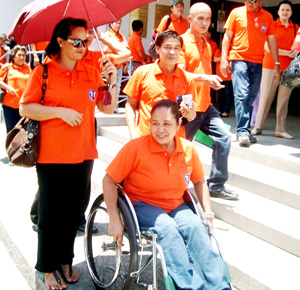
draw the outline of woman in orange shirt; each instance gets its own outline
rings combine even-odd
[[[288,103],[292,89],[279,84],[279,79],[274,82],[274,64],[268,47],[266,44],[266,53],[264,58],[260,91],[259,104],[256,117],[255,126],[250,133],[253,135],[258,135],[262,134],[262,130],[266,119],[278,88],[277,98],[276,117],[276,126],[274,136],[277,137],[287,139],[293,139],[294,137],[287,133],[285,125],[288,111]],[[293,43],[299,26],[291,22],[290,18],[292,14],[292,3],[289,1],[281,1],[278,6],[278,12],[279,18],[271,24],[277,41],[279,56],[279,62],[281,74],[288,66],[294,57],[295,58],[299,52],[291,49]]]
[[[39,66],[35,68],[29,79],[20,102],[20,115],[40,121],[40,150],[36,166],[40,195],[38,203],[38,253],[36,269],[44,274],[47,289],[67,289],[66,283],[74,283],[78,281],[79,276],[72,266],[74,254],[74,243],[82,205],[86,195],[90,193],[90,181],[93,164],[93,160],[98,157],[96,148],[94,114],[96,105],[103,113],[113,113],[116,102],[116,91],[115,87],[116,71],[114,65],[109,62],[103,64],[103,73],[106,78],[110,75],[111,85],[109,89],[112,98],[109,104],[109,98],[104,97],[104,93],[101,88],[105,85],[97,68],[87,65],[81,61],[87,42],[87,23],[82,19],[65,18],[56,25],[50,43],[46,49],[46,53],[52,60],[47,64],[48,74],[47,86],[43,104],[40,104],[43,67]]]
[[[109,234],[113,236],[120,249],[122,244],[123,228],[117,209],[117,192],[116,185],[124,180],[124,189],[134,206],[141,229],[150,230],[158,235],[157,240],[163,250],[168,272],[173,279],[178,289],[209,289],[214,290],[229,289],[224,264],[220,257],[213,249],[204,225],[183,200],[183,196],[191,180],[198,198],[211,225],[215,214],[211,213],[210,197],[202,166],[196,150],[191,141],[176,136],[181,124],[178,104],[170,100],[159,100],[153,107],[151,113],[151,134],[132,140],[123,147],[108,167],[103,182],[104,197],[110,219],[108,229]]]
[[[6,127],[7,132],[11,131],[20,119],[21,117],[19,113],[19,102],[25,87],[27,81],[31,72],[30,67],[25,63],[27,51],[25,46],[16,45],[11,51],[11,62],[3,66],[0,71],[0,87],[8,91],[4,97],[2,106],[3,108],[4,116]],[[7,84],[5,81],[7,77]]]

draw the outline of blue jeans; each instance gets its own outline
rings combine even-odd
[[[8,106],[2,105],[3,111],[6,127],[7,133],[11,131],[15,126],[21,118],[20,114],[19,113],[19,109],[13,108]]]
[[[253,108],[252,105],[258,93],[260,87],[260,83],[262,74],[262,64],[254,63],[243,61],[232,61],[232,79],[234,95],[235,103],[235,112],[237,124],[236,125],[236,129],[237,137],[243,133],[250,135],[250,122]]]
[[[198,129],[201,129],[201,131],[211,137],[213,141],[213,146],[211,170],[209,179],[207,181],[210,191],[220,191],[224,189],[224,185],[228,178],[228,156],[230,151],[231,141],[231,134],[225,125],[214,106],[210,106],[206,112],[197,112],[196,118],[185,126],[185,130],[187,139],[192,140]]]
[[[176,284],[181,289],[186,289],[195,290],[204,289],[215,290],[228,289],[228,284],[224,264],[221,258],[213,249],[208,234],[202,221],[192,211],[187,204],[183,204],[168,214],[161,208],[150,205],[144,202],[134,202],[133,205],[135,209],[139,223],[141,229],[154,231],[158,236],[157,239],[158,244],[162,247],[166,262],[168,272]]]

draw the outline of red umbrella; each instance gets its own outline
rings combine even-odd
[[[51,39],[52,33],[55,26],[59,21],[66,17],[81,18],[85,19],[88,23],[89,28],[95,27],[119,20],[122,17],[133,10],[148,3],[155,1],[155,0],[88,0],[35,0],[24,7],[18,15],[12,28],[8,35],[14,38],[18,43],[22,45],[34,43]]]

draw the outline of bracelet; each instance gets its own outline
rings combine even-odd
[[[280,62],[275,62],[275,65],[279,65],[280,67]]]
[[[206,214],[205,212],[206,219],[211,220],[213,220],[215,216],[214,212],[207,212]]]
[[[116,87],[116,83],[114,84],[110,84],[109,82],[108,87],[110,89],[112,89]]]

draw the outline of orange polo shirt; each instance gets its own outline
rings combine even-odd
[[[149,135],[150,131],[150,127],[151,109],[156,102],[162,99],[168,99],[176,101],[176,96],[181,95],[192,94],[194,97],[196,93],[194,80],[189,76],[180,68],[176,66],[174,72],[169,76],[161,70],[158,64],[159,60],[157,59],[155,63],[141,66],[138,68],[130,79],[123,91],[126,95],[139,101],[139,117],[137,127],[137,131],[139,136]],[[180,136],[185,136],[185,135],[183,126],[180,131]]]
[[[217,43],[214,41],[210,39],[211,40],[206,41],[210,44],[212,53],[212,59],[214,57],[216,50],[217,52],[218,47]]]
[[[273,22],[273,18],[271,14],[265,10],[260,7],[260,11],[256,15],[252,12],[248,11],[246,6],[233,9],[228,18],[225,24],[224,29],[229,30],[233,32],[233,39],[231,45],[229,57],[230,60],[243,60],[255,63],[262,63],[264,55],[264,45],[266,40],[266,36],[275,34],[271,29],[271,25]]]
[[[48,64],[48,81],[43,105],[53,107],[69,108],[83,114],[83,118],[82,123],[78,126],[72,127],[59,118],[52,119],[40,122],[40,150],[37,163],[80,163],[86,160],[91,160],[97,158],[97,153],[95,137],[94,119],[94,115],[96,103],[103,99],[104,93],[98,93],[98,87],[105,85],[98,70],[79,61],[77,63],[75,68],[72,72],[59,66],[53,58]],[[42,77],[43,67],[39,66],[35,68],[28,81],[22,97],[20,103],[40,103],[41,95]]]
[[[231,79],[231,72],[227,73],[227,77],[224,77],[220,70],[220,66],[221,62],[219,61],[220,62],[216,62],[216,74],[224,81],[230,81]],[[215,53],[214,57],[221,57],[222,53],[220,49],[217,49]]]
[[[211,65],[212,56],[211,52],[211,48],[204,36],[202,38],[204,44],[202,47],[202,41],[196,39],[189,29],[186,33],[182,35],[183,40],[184,44],[181,51],[180,56],[178,63],[186,64],[186,71],[193,73],[200,74],[212,74]],[[195,110],[198,112],[205,112],[211,104],[210,87],[209,85],[203,82],[199,83],[196,82],[197,93],[195,99]]]
[[[188,20],[182,17],[181,20],[179,20],[175,17],[173,13],[169,16],[171,16],[171,22],[167,29],[168,30],[176,31],[179,35],[184,34],[187,30],[189,27]],[[167,25],[168,20],[168,16],[167,15],[163,17],[157,29],[157,32],[160,33],[164,31]]]
[[[133,31],[128,41],[129,48],[131,52],[133,62],[134,61],[144,62],[144,58],[139,55],[138,51],[141,50],[145,53],[144,46],[143,48],[141,36],[135,31]]]
[[[107,174],[117,182],[124,180],[124,190],[132,202],[142,201],[155,206],[161,207],[168,213],[175,209],[184,202],[183,197],[184,192],[188,187],[189,181],[197,182],[204,177],[204,172],[199,157],[195,148],[191,142],[182,138],[175,137],[176,148],[171,156],[168,151],[162,149],[160,145],[155,141],[151,135],[147,135],[130,141],[122,148],[106,170]]]
[[[35,43],[35,47],[37,51],[45,51],[46,49],[46,48],[50,42],[51,41],[45,41],[41,42]]]
[[[8,63],[4,65],[3,66],[0,71],[0,80],[5,81],[5,80],[7,73],[8,67],[10,64],[10,67],[8,77],[8,85],[15,89],[17,89],[17,91],[15,95],[8,92],[6,94],[3,101],[3,105],[13,108],[18,109],[19,107],[19,102],[23,93],[27,81],[31,72],[31,68],[25,63],[24,64],[21,68],[17,66],[11,62],[9,65]]]
[[[1,45],[0,47],[0,56],[1,58],[4,54],[5,55],[6,52],[1,48]],[[0,63],[5,64],[6,62],[6,57],[5,57],[1,59],[0,62]]]
[[[296,24],[294,25],[290,20],[289,26],[287,27],[281,23],[280,19],[278,18],[277,20],[272,23],[272,31],[274,31],[274,34],[276,38],[278,47],[279,49],[290,50],[293,44],[297,31],[300,27]],[[265,55],[263,63],[263,68],[270,69],[274,69],[274,62],[270,52],[265,52]],[[289,65],[292,59],[290,57],[282,55],[279,55],[280,69],[281,70],[285,70]]]

